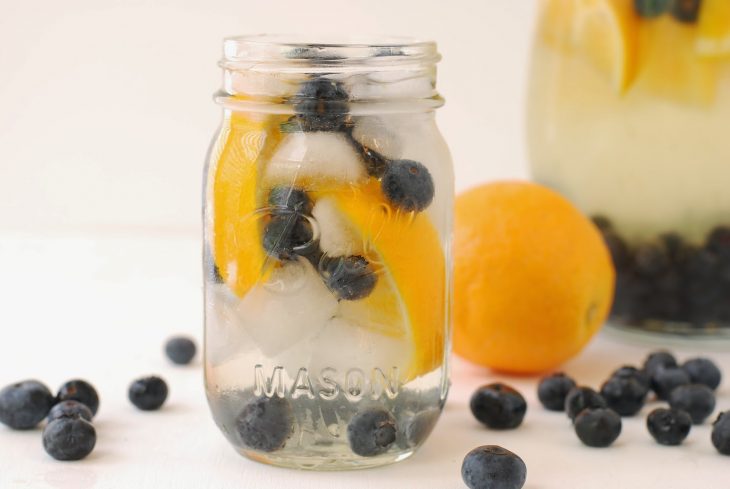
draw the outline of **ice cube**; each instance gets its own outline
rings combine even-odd
[[[264,174],[266,182],[273,185],[280,184],[303,187],[308,190],[316,190],[334,183],[357,184],[367,177],[364,164],[351,143],[343,134],[324,132],[296,132],[287,135],[282,141],[268,164]]]
[[[233,93],[238,94],[244,94],[248,96],[289,97],[297,93],[300,84],[304,79],[302,78],[298,79],[291,76],[287,77],[275,76],[269,73],[259,72],[252,70],[244,70],[242,71],[234,71],[227,74],[226,85],[230,85]]]
[[[239,323],[239,312],[237,308],[239,300],[225,284],[206,284],[206,362],[211,366],[216,367],[253,350],[255,345],[247,331],[240,328]]]
[[[338,303],[335,297],[325,286],[317,271],[305,259],[299,259],[273,271],[267,282],[253,287],[237,304],[239,327],[250,335],[255,345],[265,356],[275,356],[295,345],[299,346],[309,338],[317,334],[336,312]]]
[[[363,100],[425,98],[432,97],[435,93],[434,82],[432,77],[421,72],[411,72],[402,70],[371,73],[358,79],[351,87],[351,97],[356,100]]]
[[[317,224],[319,230],[320,246],[321,251],[330,256],[345,256],[361,254],[363,247],[362,239],[352,227],[349,222],[344,219],[337,207],[334,198],[330,197],[324,197],[319,199],[312,210],[312,214]]]
[[[397,125],[392,123],[390,117],[368,116],[361,116],[356,119],[353,131],[353,137],[360,143],[368,148],[376,151],[387,158],[394,159],[398,159],[402,157],[402,135],[399,133]]]

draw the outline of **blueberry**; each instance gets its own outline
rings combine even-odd
[[[347,433],[350,446],[353,452],[358,455],[367,457],[374,456],[384,453],[396,441],[396,423],[395,419],[389,411],[381,408],[371,408],[355,415],[351,420],[347,428]]]
[[[74,379],[63,384],[60,388],[56,397],[58,402],[69,400],[74,400],[85,404],[91,411],[94,417],[98,411],[99,405],[99,397],[95,388],[89,383],[83,380],[78,379]]]
[[[622,416],[632,416],[639,412],[644,405],[649,389],[635,377],[613,377],[604,383],[601,389],[601,394],[605,400],[608,407]]]
[[[705,245],[705,249],[721,257],[726,257],[730,256],[730,227],[726,226],[720,226],[713,229],[708,236]]]
[[[50,421],[43,431],[43,445],[46,452],[56,460],[65,461],[70,461],[83,459],[91,453],[96,443],[96,432],[92,424],[83,418],[63,417]]]
[[[421,445],[430,434],[435,426],[441,411],[437,408],[429,408],[411,417],[408,421],[405,428],[405,440],[408,447],[413,447]]]
[[[521,458],[512,452],[501,447],[493,445],[487,445],[478,447],[470,451],[465,457],[462,464],[461,472],[463,480],[469,489],[520,489],[525,485],[527,470],[525,463]]]
[[[305,191],[291,187],[275,187],[270,190],[268,198],[268,202],[270,206],[274,207],[274,210],[283,210],[310,216],[313,208],[313,203]]]
[[[434,184],[430,173],[426,167],[419,162],[403,159],[401,160],[393,160],[386,169],[381,179],[381,187],[385,196],[392,205],[405,211],[421,211],[430,205],[434,196]]]
[[[668,253],[666,247],[661,244],[652,242],[640,244],[636,249],[634,255],[634,264],[635,270],[640,276],[651,277],[655,276],[666,270],[670,263]]]
[[[0,422],[13,429],[22,430],[33,428],[44,419],[49,412],[54,402],[54,397],[46,386],[36,380],[27,380],[6,386],[0,392]]]
[[[715,363],[708,359],[704,358],[695,358],[685,362],[681,367],[689,376],[693,383],[703,384],[714,390],[718,387],[721,381],[722,375],[720,370]]]
[[[340,299],[347,300],[357,300],[367,297],[373,291],[378,279],[369,262],[363,256],[348,256],[342,257],[326,258],[320,262],[320,271],[328,288]]]
[[[713,444],[718,451],[720,453],[724,455],[730,455],[730,411],[721,413],[713,424],[711,439]]]
[[[622,366],[616,370],[611,374],[611,378],[633,378],[646,387],[647,391],[649,390],[650,386],[650,378],[648,374],[643,370],[641,370],[633,366]]]
[[[564,411],[565,407],[565,399],[568,393],[576,384],[574,380],[560,371],[542,379],[538,386],[538,398],[545,408],[552,411]]]
[[[90,409],[84,404],[80,402],[72,400],[67,400],[58,403],[52,407],[48,415],[48,422],[50,422],[63,417],[78,418],[82,418],[89,422],[92,421],[93,415]]]
[[[695,23],[698,18],[701,4],[701,0],[674,0],[671,11],[672,16],[677,20],[684,23]]]
[[[621,418],[613,409],[602,408],[586,409],[579,413],[575,419],[574,426],[575,431],[579,439],[586,445],[592,447],[601,448],[610,446],[620,435],[622,428],[622,423]]]
[[[192,339],[182,336],[178,336],[168,339],[165,345],[165,352],[168,358],[174,363],[180,365],[185,365],[190,363],[196,354],[196,344]]]
[[[669,398],[669,403],[672,408],[685,411],[690,415],[694,424],[702,424],[711,414],[715,408],[716,402],[713,390],[706,386],[701,384],[689,384],[680,386],[671,391]]]
[[[651,379],[651,388],[656,394],[659,399],[664,400],[668,399],[671,392],[676,388],[683,385],[690,384],[691,380],[689,376],[685,371],[678,367],[671,367],[669,368],[661,368],[655,372]]]
[[[319,131],[339,131],[345,128],[348,118],[349,107],[348,103],[349,95],[341,82],[325,78],[317,77],[306,81],[292,101],[296,115],[296,120],[302,130],[310,132]]]
[[[620,271],[628,268],[631,264],[632,259],[630,250],[623,239],[618,234],[611,230],[603,231],[603,239],[610,253],[615,268]]]
[[[269,255],[280,260],[293,260],[298,255],[306,256],[317,248],[312,225],[309,220],[295,213],[272,215],[264,230],[263,239],[263,247]]]
[[[678,366],[676,358],[668,351],[656,351],[649,354],[649,355],[644,362],[643,369],[647,374],[650,379],[659,368],[676,367]]]
[[[689,414],[685,411],[673,409],[657,408],[650,413],[647,418],[647,428],[654,439],[660,444],[670,446],[680,445],[688,435],[692,424],[692,420]]]
[[[591,220],[596,227],[602,232],[605,232],[613,229],[613,225],[610,219],[605,216],[601,215],[595,215],[591,216]]]
[[[606,408],[607,406],[605,399],[596,391],[588,387],[575,387],[567,394],[565,401],[565,410],[569,418],[574,421],[580,412],[586,409],[591,409]]]
[[[128,398],[132,404],[141,410],[149,411],[158,409],[163,405],[167,398],[168,394],[168,386],[164,380],[155,376],[150,376],[135,380],[130,386],[128,390]]]
[[[279,397],[259,397],[247,404],[238,415],[235,422],[236,430],[243,445],[252,449],[265,452],[273,452],[284,447],[293,430],[294,422],[294,415],[291,405],[287,399]]]
[[[522,422],[526,413],[527,405],[523,396],[517,391],[511,387],[501,383],[494,383],[482,386],[475,391],[470,400],[470,409],[476,419],[491,429],[513,429],[519,426]]]
[[[364,145],[358,141],[349,133],[348,138],[355,150],[362,158],[366,165],[366,170],[369,175],[377,178],[381,178],[392,161],[380,153]]]
[[[640,17],[649,18],[654,18],[659,16],[668,11],[671,1],[669,0],[634,0],[634,7],[636,12]]]

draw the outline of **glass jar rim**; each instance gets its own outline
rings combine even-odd
[[[424,66],[435,65],[441,59],[436,42],[401,36],[387,36],[371,38],[348,38],[319,36],[313,40],[312,36],[269,34],[256,34],[228,37],[224,39],[224,56],[220,63],[222,67],[228,69],[243,69],[259,71],[312,72],[332,70],[343,71],[382,71],[402,69],[404,65],[418,64]]]

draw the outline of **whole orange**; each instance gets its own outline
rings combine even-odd
[[[498,182],[477,187],[462,194],[456,200],[455,231],[454,349],[457,354],[471,361],[500,371],[525,374],[542,372],[556,367],[581,351],[605,321],[612,303],[615,275],[609,252],[594,224],[566,199],[550,189],[529,182]]]

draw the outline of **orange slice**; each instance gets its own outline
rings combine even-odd
[[[410,380],[438,368],[444,361],[446,283],[444,253],[438,233],[426,213],[401,213],[387,205],[377,181],[371,182],[326,194],[334,199],[336,207],[364,242],[364,253],[379,273],[379,280],[373,292],[366,298],[355,301],[341,301],[340,309],[342,316],[375,333],[403,339],[405,347],[402,354],[409,357],[406,379]]]
[[[209,173],[212,177],[208,193],[212,208],[212,248],[215,263],[223,280],[238,296],[242,296],[265,275],[266,256],[262,246],[260,220],[257,213],[261,203],[258,197],[260,166],[268,156],[281,138],[278,128],[282,118],[277,117],[234,112],[224,124],[212,155],[211,164],[215,166]]]
[[[704,0],[700,12],[698,22],[697,35],[695,47],[697,52],[703,56],[718,57],[730,55],[730,1],[726,0]]]

